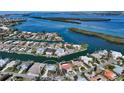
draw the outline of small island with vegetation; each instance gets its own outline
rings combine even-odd
[[[112,19],[102,18],[70,18],[56,17],[41,17],[35,16],[31,18],[33,18],[42,19],[54,21],[64,22],[69,23],[81,24],[80,20],[81,21],[110,21]]]
[[[69,32],[70,31],[82,34],[90,36],[93,36],[98,37],[110,42],[120,44],[124,44],[124,38],[119,37],[115,36],[113,36],[102,33],[89,31],[77,28],[69,28]]]

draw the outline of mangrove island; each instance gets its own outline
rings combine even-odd
[[[77,28],[69,28],[69,32],[70,31],[82,34],[92,36],[98,37],[113,43],[122,44],[124,44],[124,38],[119,37],[115,36],[109,35],[102,33],[89,31]]]

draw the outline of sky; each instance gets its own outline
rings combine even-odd
[[[16,14],[25,13],[29,13],[29,11],[0,11],[0,15],[9,14]]]

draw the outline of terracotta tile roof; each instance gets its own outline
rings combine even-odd
[[[104,70],[104,73],[103,73],[106,78],[111,80],[115,79],[116,74],[113,72],[109,70]]]
[[[72,66],[72,64],[68,63],[64,63],[66,64],[61,64],[61,68],[66,70],[71,68]]]

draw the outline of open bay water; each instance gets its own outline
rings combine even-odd
[[[68,28],[73,27],[74,27],[86,30],[103,33],[115,36],[122,37],[124,38],[124,15],[112,16],[106,15],[108,16],[103,15],[105,16],[99,15],[95,15],[91,13],[89,14],[85,13],[81,13],[77,14],[74,12],[75,13],[65,12],[32,12],[27,16],[23,16],[23,14],[17,15],[13,15],[9,17],[15,17],[13,18],[19,17],[23,17],[27,18],[27,21],[20,25],[13,27],[23,31],[38,32],[56,32],[60,34],[64,39],[66,42],[79,44],[84,43],[85,43],[89,44],[88,53],[91,53],[98,50],[104,49],[118,51],[124,54],[124,45],[117,44],[111,43],[102,39],[95,37],[84,35],[68,31]],[[84,22],[80,21],[81,23],[82,24],[77,24],[61,22],[47,20],[32,18],[33,16],[48,17],[57,17],[74,18],[110,18],[111,20],[111,21],[93,22]]]

